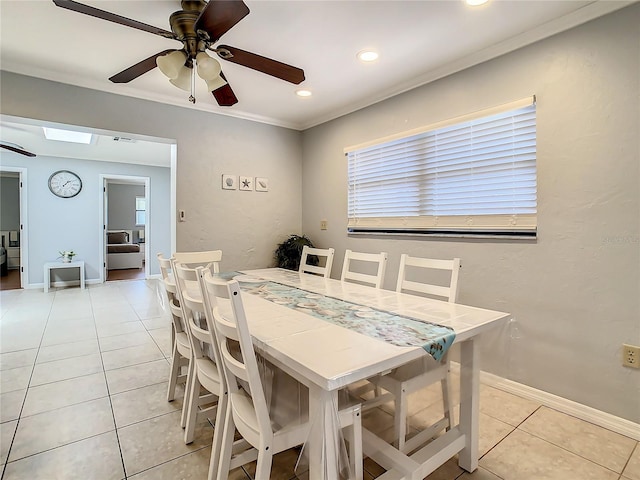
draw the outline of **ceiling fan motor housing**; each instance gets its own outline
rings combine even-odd
[[[172,13],[169,20],[172,31],[176,34],[177,38],[183,43],[185,50],[190,60],[195,57],[198,52],[198,48],[199,38],[194,28],[195,23],[201,12],[193,10],[190,11],[182,10]],[[195,2],[187,2],[191,4]]]

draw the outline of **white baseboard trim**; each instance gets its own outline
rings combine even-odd
[[[480,381],[484,384],[541,404],[561,412],[591,423],[636,440],[640,442],[640,424],[625,419],[541,390],[480,370]],[[456,362],[451,362],[451,371],[460,374],[460,365]]]
[[[75,286],[80,287],[80,280],[72,280],[70,281],[56,281],[51,283],[50,288],[57,287],[70,287]],[[44,282],[41,283],[36,283],[28,284],[25,289],[44,289]],[[98,279],[85,279],[85,285],[98,284],[103,283]]]

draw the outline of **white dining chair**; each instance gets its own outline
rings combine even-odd
[[[222,260],[222,250],[212,250],[210,251],[182,252],[174,252],[173,257],[177,263],[178,262],[190,268],[195,268],[199,266],[204,266],[210,268],[213,273],[219,273],[220,269],[220,263]]]
[[[191,268],[202,266],[214,272],[219,272],[219,263],[222,258],[222,250],[190,252],[175,252],[170,260],[172,273],[170,278],[174,280],[176,291],[176,301],[169,304],[174,320],[174,326],[176,333],[172,354],[172,360],[170,370],[170,378],[168,390],[168,401],[174,400],[176,384],[182,382],[184,377],[185,389],[182,411],[181,426],[185,429],[187,422],[188,406],[190,402],[189,395],[194,373],[193,353],[188,325],[180,301],[183,290],[193,297],[197,297],[199,293],[199,286],[197,282],[189,280],[178,281],[175,274],[176,264],[180,263]],[[184,366],[188,369],[186,374],[181,373]]]
[[[303,247],[299,269],[299,273],[310,273],[323,276],[324,277],[330,277],[334,257],[335,253],[335,249],[331,248],[325,249],[313,248],[306,245]],[[320,264],[320,258],[324,258],[323,265],[319,265],[309,264],[310,256],[320,257],[318,260]]]
[[[187,373],[182,373],[185,367],[188,369],[192,354],[191,351],[191,345],[186,330],[186,326],[183,319],[183,313],[180,305],[175,277],[173,273],[173,257],[169,258],[165,258],[160,252],[157,256],[159,262],[162,275],[162,283],[165,290],[169,308],[172,319],[171,340],[172,349],[170,367],[170,372],[167,393],[167,401],[170,402],[175,399],[176,388],[178,384],[185,384],[185,399],[187,391]],[[186,423],[186,411],[183,403],[183,417],[181,423],[184,428]]]
[[[208,295],[215,298],[210,302],[213,306],[213,317],[228,390],[229,404],[227,411],[218,472],[218,478],[226,479],[230,470],[257,459],[255,480],[269,480],[273,455],[306,442],[309,435],[308,409],[302,412],[296,409],[289,415],[274,411],[274,405],[290,406],[292,402],[271,400],[268,404],[258,367],[258,363],[248,326],[238,281],[226,281],[206,273],[204,279]],[[350,478],[363,479],[362,458],[362,441],[360,404],[339,410],[339,422],[342,427],[349,426]],[[251,448],[242,452],[237,452],[240,443],[247,443]],[[234,442],[234,434],[237,429],[243,440]],[[223,286],[227,289],[226,295],[221,296],[220,291]],[[239,346],[240,354],[234,353],[233,345]],[[308,389],[296,382],[306,393],[308,400]],[[228,306],[222,310],[221,305],[226,301]],[[278,396],[279,392],[275,389],[271,394]]]
[[[382,287],[388,256],[386,252],[376,253],[378,254],[356,252],[346,249],[341,276],[341,281],[354,281],[360,283],[371,285],[378,289]],[[352,262],[356,262],[356,267],[375,268],[375,273],[369,273],[355,270]]]
[[[449,430],[452,426],[453,407],[451,399],[449,375],[450,365],[446,357],[440,362],[436,362],[432,357],[426,356],[393,370],[385,375],[373,377],[369,381],[391,393],[394,398],[394,434],[398,449],[408,453],[443,429]],[[444,260],[412,257],[404,253],[401,258],[396,292],[416,292],[435,297],[454,303],[457,299],[459,271],[461,267],[460,259]],[[441,382],[444,414],[442,418],[407,441],[408,396],[439,381]],[[420,275],[433,270],[448,272],[449,277],[447,286],[416,281]],[[407,279],[407,271],[413,272],[412,280]]]
[[[186,404],[186,421],[184,437],[185,444],[193,443],[196,424],[203,419],[216,419],[215,427],[222,426],[223,418],[217,412],[218,401],[226,392],[221,372],[217,345],[214,332],[207,327],[205,303],[199,287],[196,295],[183,288],[179,290],[183,316],[187,324],[191,346],[193,367],[191,380],[188,384],[190,390],[185,394]],[[174,263],[174,272],[179,286],[191,282],[199,286],[199,279],[205,267],[190,269],[179,263]],[[206,392],[202,392],[203,387]]]

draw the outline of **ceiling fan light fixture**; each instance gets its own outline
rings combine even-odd
[[[208,91],[212,92],[223,86],[227,84],[227,83],[224,79],[219,76],[217,76],[217,77],[211,80],[206,80]]]
[[[221,69],[219,62],[205,53],[201,52],[197,54],[196,59],[197,73],[203,80],[208,81],[213,80],[220,77]]]
[[[182,68],[186,68],[185,63],[187,58],[183,51],[175,51],[165,55],[157,57],[156,63],[161,72],[169,79],[176,79],[181,74]]]
[[[169,79],[170,83],[179,88],[188,92],[192,91],[191,90],[191,74],[192,70],[184,65],[180,70],[178,76],[175,78]]]

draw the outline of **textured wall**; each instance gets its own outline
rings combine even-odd
[[[215,114],[125,97],[14,74],[2,71],[0,78],[0,92],[3,114],[122,132],[175,140],[177,144],[177,209],[185,210],[186,221],[177,223],[177,251],[220,249],[224,251],[222,267],[235,269],[272,266],[275,247],[291,233],[301,233],[301,133],[292,130]],[[228,174],[269,178],[269,192],[221,190],[221,174]]]
[[[517,318],[517,332],[510,326],[484,339],[483,368],[497,374],[636,422],[640,422],[640,371],[620,366],[620,350],[622,342],[640,343],[640,125],[639,114],[640,70],[640,5],[635,5],[574,29],[304,132],[303,144],[303,231],[319,246],[337,248],[332,277],[339,277],[344,250],[387,251],[390,256],[384,288],[394,289],[400,253],[439,258],[461,257],[460,302],[510,312]],[[455,240],[348,236],[346,231],[347,193],[347,164],[342,148],[533,95],[537,97],[538,141],[538,241]],[[318,227],[322,218],[328,219],[329,230],[323,232]]]

